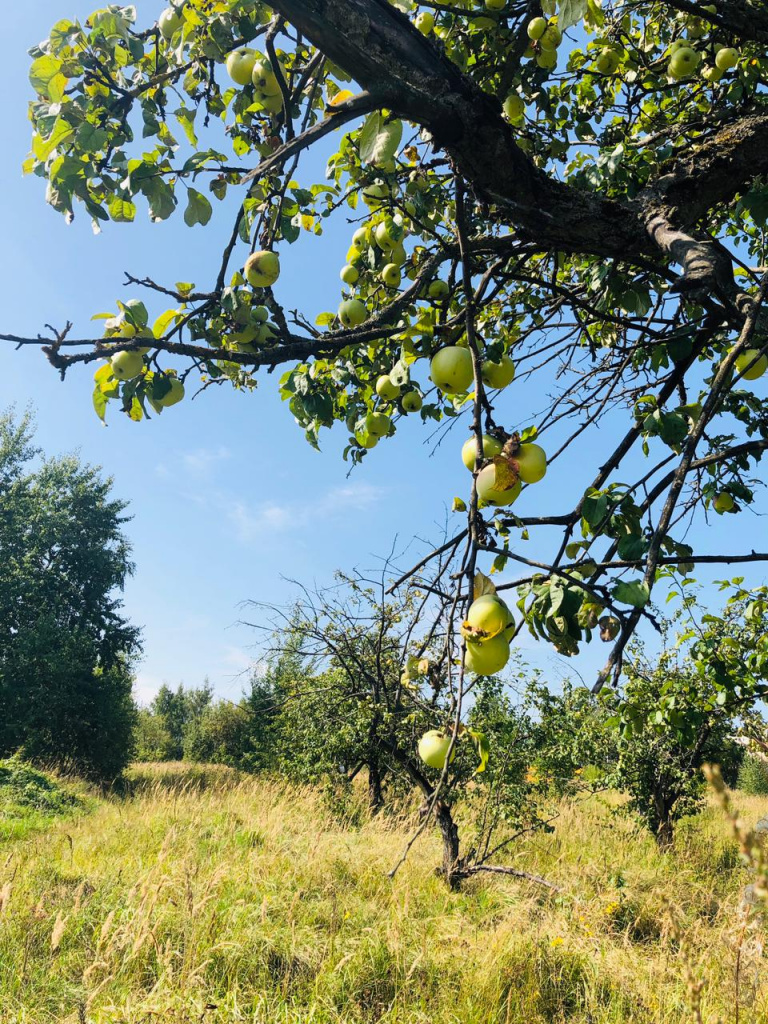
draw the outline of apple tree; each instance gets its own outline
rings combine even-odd
[[[759,0],[485,0],[270,0],[175,0],[164,10],[111,4],[80,23],[61,19],[31,55],[33,141],[24,170],[45,180],[47,201],[67,219],[84,212],[97,228],[176,216],[217,240],[221,255],[209,281],[195,284],[128,274],[130,290],[94,337],[76,337],[67,323],[38,338],[2,337],[17,345],[39,345],[59,372],[95,370],[95,411],[120,410],[136,421],[170,411],[194,385],[250,389],[269,372],[312,445],[336,422],[348,429],[344,457],[359,463],[395,432],[465,418],[465,524],[434,555],[455,562],[437,589],[455,699],[451,744],[458,737],[466,678],[498,673],[509,656],[509,641],[522,626],[567,656],[597,638],[611,645],[595,689],[618,678],[637,625],[654,617],[649,602],[656,584],[701,562],[764,562],[767,552],[721,550],[715,539],[733,531],[711,530],[713,548],[695,552],[686,538],[693,518],[725,523],[752,504],[768,439],[765,227],[768,219],[768,10]],[[332,227],[349,233],[336,307],[310,322],[291,283],[291,247],[303,237],[317,246]],[[565,476],[582,478],[576,494],[563,485],[560,507],[540,510],[527,494],[545,474]],[[497,571],[519,564],[517,620],[479,571]],[[519,388],[541,396],[542,411],[531,424],[517,421]],[[535,534],[548,555],[536,562],[519,554],[520,541]],[[320,153],[327,169],[321,181],[312,170]],[[141,292],[158,308],[151,319]]]

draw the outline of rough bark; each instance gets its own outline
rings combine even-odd
[[[366,90],[387,94],[389,107],[400,116],[430,131],[436,145],[447,153],[478,195],[499,207],[499,222],[515,227],[519,237],[532,239],[542,247],[624,260],[654,257],[679,263],[683,269],[677,290],[684,292],[704,290],[725,301],[726,309],[738,320],[748,302],[734,282],[730,259],[713,240],[695,229],[713,207],[729,202],[755,178],[768,172],[768,115],[747,112],[666,166],[658,178],[632,201],[621,202],[550,179],[516,144],[514,133],[502,116],[498,100],[484,92],[443,54],[439,44],[415,31],[408,18],[386,0],[273,0],[272,5],[332,60],[347,70]]]

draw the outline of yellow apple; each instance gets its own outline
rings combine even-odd
[[[486,634],[489,638],[497,635],[507,627],[510,621],[510,612],[506,603],[494,594],[486,594],[474,600],[467,613],[466,621],[473,631]]]
[[[385,401],[393,401],[399,397],[401,390],[400,386],[394,383],[388,374],[384,374],[379,376],[376,382],[375,388],[377,395]]]
[[[488,388],[499,390],[505,388],[511,383],[515,376],[515,364],[509,356],[504,354],[499,362],[495,362],[488,360],[483,362],[481,368],[481,374],[483,381]]]
[[[278,253],[266,250],[253,252],[246,261],[244,271],[245,276],[249,284],[255,288],[269,287],[277,281],[280,273],[280,265]]]
[[[339,305],[337,315],[342,324],[345,328],[350,329],[360,325],[367,319],[368,313],[365,304],[359,299],[354,298],[345,300]]]
[[[743,374],[744,379],[752,381],[759,378],[765,373],[768,368],[768,356],[762,354],[756,349],[747,349],[737,357],[735,365],[739,374]]]
[[[450,746],[450,736],[439,730],[430,730],[422,735],[418,745],[418,753],[423,762],[431,767],[442,771],[445,766]],[[456,752],[454,747],[451,756],[452,762]]]
[[[545,451],[538,445],[533,443],[523,443],[512,460],[516,465],[520,479],[523,483],[532,484],[541,480],[546,473],[547,464]]]
[[[144,360],[142,355],[138,351],[122,350],[113,354],[110,360],[112,371],[115,377],[121,380],[130,380],[136,378],[141,373],[144,368]]]
[[[354,266],[347,264],[341,269],[340,276],[342,282],[351,286],[357,282],[359,278],[359,271]]]
[[[252,83],[256,91],[266,96],[278,96],[281,92],[278,80],[268,61],[258,61],[254,63],[251,77]]]
[[[479,499],[489,505],[500,506],[512,505],[519,495],[521,490],[521,485],[519,481],[512,487],[505,490],[497,490],[495,486],[495,476],[496,468],[494,464],[490,464],[479,471],[476,481],[477,493]]]
[[[162,35],[166,40],[170,40],[173,36],[181,27],[183,23],[183,18],[180,13],[170,6],[162,12],[158,20],[158,26]]]
[[[243,86],[251,84],[253,71],[256,61],[256,54],[251,48],[243,48],[234,51],[229,54],[226,61],[226,69],[232,80],[238,85]]]
[[[401,275],[399,267],[393,263],[389,263],[384,266],[380,274],[380,278],[388,288],[393,289],[398,288],[401,282]]]

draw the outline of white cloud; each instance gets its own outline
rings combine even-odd
[[[350,513],[365,510],[381,499],[385,491],[381,488],[367,483],[357,486],[346,486],[333,489],[310,505],[304,504],[266,502],[251,506],[242,501],[227,503],[227,515],[235,527],[241,541],[250,541],[267,531],[292,530],[322,520],[333,520]]]
[[[232,456],[230,449],[223,445],[216,448],[202,448],[182,453],[177,457],[175,465],[182,468],[187,476],[197,480],[210,477],[213,469],[218,463],[229,460]],[[167,463],[163,462],[155,465],[155,474],[162,478],[167,478],[173,475]]]
[[[158,677],[153,675],[139,672],[134,679],[133,693],[136,700],[140,705],[148,705],[157,693],[162,685],[163,681]]]

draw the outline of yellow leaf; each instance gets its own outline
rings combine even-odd
[[[336,107],[353,98],[354,94],[349,90],[341,90],[327,105],[331,107]]]
[[[505,491],[515,487],[519,480],[518,474],[509,460],[502,455],[498,455],[493,458],[494,467],[495,465],[494,489],[500,491]]]
[[[474,584],[474,589],[473,594],[475,600],[484,595],[496,593],[496,588],[492,581],[480,571],[475,573]]]

